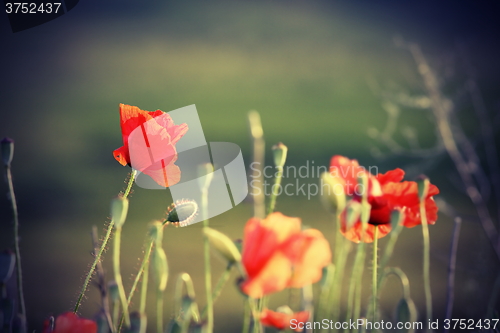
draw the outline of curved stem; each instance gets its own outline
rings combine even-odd
[[[84,295],[95,271],[97,264],[101,259],[102,255],[106,249],[111,233],[113,229],[114,223],[112,220],[107,227],[106,233],[100,248],[96,256],[95,257],[90,269],[88,272],[74,308],[73,312],[76,314],[83,300]],[[127,198],[130,193],[135,179],[136,171],[132,169],[131,175],[130,173],[128,184],[126,189],[123,195],[124,198]]]
[[[11,169],[10,165],[6,165],[6,179],[8,184],[10,200],[12,205],[13,214],[14,222],[14,236],[15,256],[16,260],[17,280],[17,288],[20,307],[20,314],[24,317],[22,321],[26,321],[26,313],[24,297],[22,271],[20,250],[19,241],[19,222],[17,204],[16,198],[13,185]]]

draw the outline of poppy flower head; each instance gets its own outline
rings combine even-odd
[[[180,170],[178,166],[174,164],[177,159],[177,153],[175,145],[188,130],[187,124],[175,125],[170,115],[159,110],[152,112],[142,110],[137,107],[123,104],[120,104],[120,122],[123,142],[123,146],[113,151],[114,158],[122,165],[128,165],[137,170],[148,175],[160,185],[166,187],[176,184],[180,181]]]
[[[242,262],[247,274],[246,279],[241,283],[241,288],[244,293],[254,298],[259,298],[265,295],[282,290],[288,287],[299,287],[316,282],[321,278],[322,268],[330,263],[331,255],[329,245],[321,233],[316,229],[301,230],[301,219],[289,217],[277,212],[271,214],[265,219],[251,218],[245,227],[243,245]]]
[[[405,217],[402,223],[406,227],[413,227],[422,223],[420,213],[420,203],[417,183],[412,181],[403,181],[405,173],[402,169],[397,169],[391,170],[383,174],[372,175],[365,169],[359,166],[357,160],[350,160],[345,157],[336,155],[332,158],[330,170],[336,170],[336,176],[342,179],[344,184],[345,194],[349,196],[351,200],[360,201],[362,196],[352,185],[351,182],[357,182],[353,176],[353,172],[367,176],[369,180],[368,184],[367,195],[368,202],[371,206],[370,216],[366,230],[363,233],[361,221],[359,220],[348,228],[346,224],[346,214],[345,210],[341,215],[341,233],[347,238],[354,242],[372,242],[374,238],[375,226],[378,226],[378,238],[385,237],[391,230],[391,214],[394,209],[404,209],[405,213]],[[437,219],[437,213],[438,209],[432,197],[440,192],[435,185],[430,184],[428,193],[425,199],[425,210],[428,224],[434,224]]]

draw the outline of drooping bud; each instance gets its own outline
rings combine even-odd
[[[233,241],[229,237],[222,233],[216,230],[207,227],[203,229],[204,234],[208,237],[210,243],[215,250],[229,263],[233,263],[241,261],[241,255]]]
[[[275,165],[278,169],[282,168],[285,164],[287,156],[287,152],[288,150],[287,146],[280,142],[272,147],[274,157],[274,161]]]
[[[119,301],[119,291],[117,283],[113,280],[108,282],[108,293],[112,302],[116,302]]]
[[[114,198],[111,203],[111,216],[112,220],[115,224],[116,229],[117,228],[121,228],[123,225],[126,219],[128,211],[128,206],[129,204],[128,199],[121,196],[118,197]]]
[[[167,258],[164,250],[162,246],[163,234],[163,224],[159,221],[154,221],[151,225],[150,230],[150,234],[154,242],[153,258],[152,259],[153,271],[156,278],[157,286],[157,290],[161,291],[165,290],[167,284],[169,271],[168,266]]]
[[[405,214],[403,210],[399,209],[396,209],[391,212],[391,222],[392,230],[395,230],[401,223],[404,219],[405,218]]]
[[[409,323],[414,323],[418,320],[418,315],[416,307],[414,303],[411,298],[402,298],[399,302],[396,308],[395,313],[395,318],[396,322],[400,323],[404,323],[401,327],[412,327],[409,329],[400,329],[399,332],[415,332],[414,328],[413,330],[414,325],[403,325]]]
[[[2,139],[0,143],[1,147],[1,151],[2,159],[4,166],[9,167],[13,159],[14,149],[14,140],[11,139],[6,137],[7,138]]]

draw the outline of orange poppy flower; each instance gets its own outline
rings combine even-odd
[[[328,243],[320,231],[313,229],[301,230],[301,219],[288,217],[278,212],[270,214],[266,219],[251,218],[245,227],[244,234],[242,257],[242,262],[248,277],[241,283],[241,288],[244,293],[254,298],[260,298],[265,295],[282,290],[288,287],[298,288],[311,283],[317,282],[322,276],[322,269],[331,261],[331,251]]]
[[[304,327],[304,323],[308,321],[309,317],[309,311],[303,311],[289,314],[281,312],[276,312],[268,309],[264,309],[261,314],[260,319],[261,323],[266,326],[273,327],[279,330],[283,330],[288,328],[292,329],[297,332],[302,332]]]
[[[50,330],[47,320],[45,323],[43,333],[97,333],[97,326],[95,322],[88,319],[80,318],[72,312],[67,312],[58,316],[55,322],[55,326],[53,331]]]
[[[357,184],[357,178],[363,174],[368,176],[368,201],[371,206],[370,219],[363,239],[361,221],[357,221],[351,228],[347,229],[345,211],[341,216],[341,232],[345,237],[354,242],[373,242],[375,226],[379,227],[378,238],[384,237],[391,231],[391,212],[396,209],[402,209],[405,213],[404,226],[411,227],[421,224],[418,190],[417,182],[403,180],[405,172],[399,168],[382,174],[373,175],[364,168],[359,166],[358,162],[339,155],[332,157],[330,167],[330,173],[344,185],[344,193],[352,198],[352,200],[361,201],[362,190]],[[427,222],[432,225],[436,222],[438,209],[432,197],[440,192],[435,185],[430,184],[425,203]]]
[[[144,111],[134,106],[119,104],[120,120],[123,142],[123,146],[113,151],[113,155],[118,162],[123,165],[128,165],[137,170],[150,176],[155,182],[164,187],[170,186],[179,182],[181,173],[179,167],[174,164],[177,159],[177,153],[175,145],[179,140],[188,130],[187,124],[175,125],[170,115],[159,110],[152,112]]]

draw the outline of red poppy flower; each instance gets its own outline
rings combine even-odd
[[[160,185],[164,187],[172,186],[180,181],[180,168],[174,164],[177,159],[177,153],[175,145],[183,135],[187,132],[188,128],[187,124],[175,125],[170,115],[159,110],[152,112],[144,111],[134,106],[120,104],[120,120],[123,142],[124,145],[113,152],[115,159],[122,165],[128,165],[137,170],[148,175]]]
[[[297,332],[302,332],[304,327],[304,323],[308,321],[309,317],[309,311],[303,311],[295,313],[289,313],[278,312],[272,311],[268,309],[264,309],[261,314],[260,320],[263,325],[273,327],[279,330],[283,330],[288,328],[292,329]]]
[[[55,326],[53,331],[51,331],[47,320],[44,325],[43,333],[97,333],[97,326],[95,322],[88,319],[80,318],[72,312],[67,312],[58,316],[55,322]]]
[[[291,287],[300,287],[318,281],[322,275],[322,268],[331,261],[331,253],[328,243],[319,230],[313,229],[301,230],[301,219],[289,217],[277,212],[271,214],[265,219],[251,218],[245,227],[243,244],[242,261],[247,273],[247,278],[241,285],[242,291],[251,297],[256,298]]]
[[[402,181],[404,177],[404,171],[400,169],[391,170],[383,174],[373,175],[364,168],[359,166],[358,162],[339,155],[332,157],[330,167],[330,173],[344,184],[344,193],[352,198],[352,200],[361,201],[362,190],[357,184],[357,178],[363,174],[368,176],[368,201],[371,206],[370,219],[363,239],[361,221],[357,221],[352,227],[347,230],[345,212],[341,216],[341,231],[344,236],[354,242],[373,242],[375,226],[379,228],[378,237],[383,237],[391,231],[390,217],[392,211],[396,209],[404,210],[405,214],[403,225],[407,227],[412,227],[421,224],[418,190],[417,183],[412,181]],[[437,213],[438,209],[432,197],[440,192],[435,185],[430,184],[428,193],[425,202],[427,220],[428,224],[434,224],[437,219]]]

